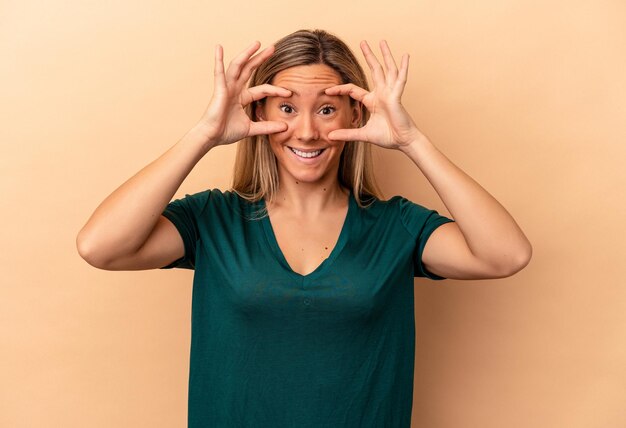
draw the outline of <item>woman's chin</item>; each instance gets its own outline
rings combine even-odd
[[[329,184],[329,175],[326,173],[329,171],[321,171],[316,168],[314,168],[308,171],[300,169],[297,171],[289,171],[281,175],[282,180],[288,180],[297,184],[312,185],[324,185]],[[335,175],[336,178],[336,172]]]

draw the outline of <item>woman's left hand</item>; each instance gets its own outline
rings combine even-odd
[[[408,54],[403,55],[399,71],[386,41],[381,41],[380,46],[383,56],[385,67],[383,68],[365,40],[360,45],[372,75],[374,89],[370,92],[353,84],[339,85],[326,89],[326,95],[347,95],[360,102],[366,107],[370,114],[368,122],[362,128],[342,129],[331,131],[328,137],[334,140],[351,141],[366,141],[387,148],[401,149],[422,136],[414,122],[401,103],[401,98],[407,79],[409,58]]]

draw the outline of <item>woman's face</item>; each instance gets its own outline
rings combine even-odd
[[[338,73],[325,64],[314,64],[289,68],[276,74],[272,82],[273,85],[285,88],[292,92],[291,97],[268,97],[263,105],[257,109],[257,117],[262,120],[285,122],[288,126],[286,131],[269,135],[270,146],[277,160],[279,180],[293,180],[304,183],[329,182],[329,180],[337,180],[340,158],[345,142],[329,140],[328,135],[333,130],[358,126],[359,112],[357,105],[351,106],[349,96],[329,96],[324,93],[325,89],[342,83]]]

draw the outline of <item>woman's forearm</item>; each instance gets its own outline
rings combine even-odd
[[[412,143],[399,149],[406,153],[419,168],[434,188],[456,222],[474,256],[490,264],[505,265],[514,261],[529,259],[532,251],[531,244],[513,218],[501,204],[474,180],[454,164],[427,139],[424,135],[420,134]]]
[[[212,146],[208,141],[201,129],[194,127],[181,138],[176,144],[121,185],[100,204],[80,231],[76,240],[79,251],[83,257],[87,256],[93,259],[106,260],[134,253],[143,245],[154,228],[161,214],[191,170]]]

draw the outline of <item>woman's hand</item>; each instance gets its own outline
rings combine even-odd
[[[327,89],[325,94],[332,95],[348,95],[363,104],[370,113],[370,118],[364,127],[353,129],[343,129],[332,131],[328,137],[335,140],[350,141],[366,141],[387,148],[402,148],[422,135],[401,103],[401,98],[407,79],[409,58],[408,54],[403,55],[399,71],[386,41],[381,41],[380,46],[384,59],[385,67],[383,68],[373,53],[366,41],[362,41],[360,46],[371,71],[374,89],[370,92],[353,84],[338,85]]]
[[[245,112],[244,107],[253,102],[268,96],[278,96],[287,97],[292,94],[289,90],[266,84],[250,88],[245,87],[249,78],[257,67],[273,54],[275,48],[271,46],[252,56],[260,47],[260,42],[255,42],[232,60],[226,71],[224,70],[222,46],[217,45],[215,50],[214,91],[210,103],[195,128],[204,134],[210,146],[230,144],[249,136],[281,132],[287,129],[287,125],[282,122],[269,121],[257,122],[252,121]]]

